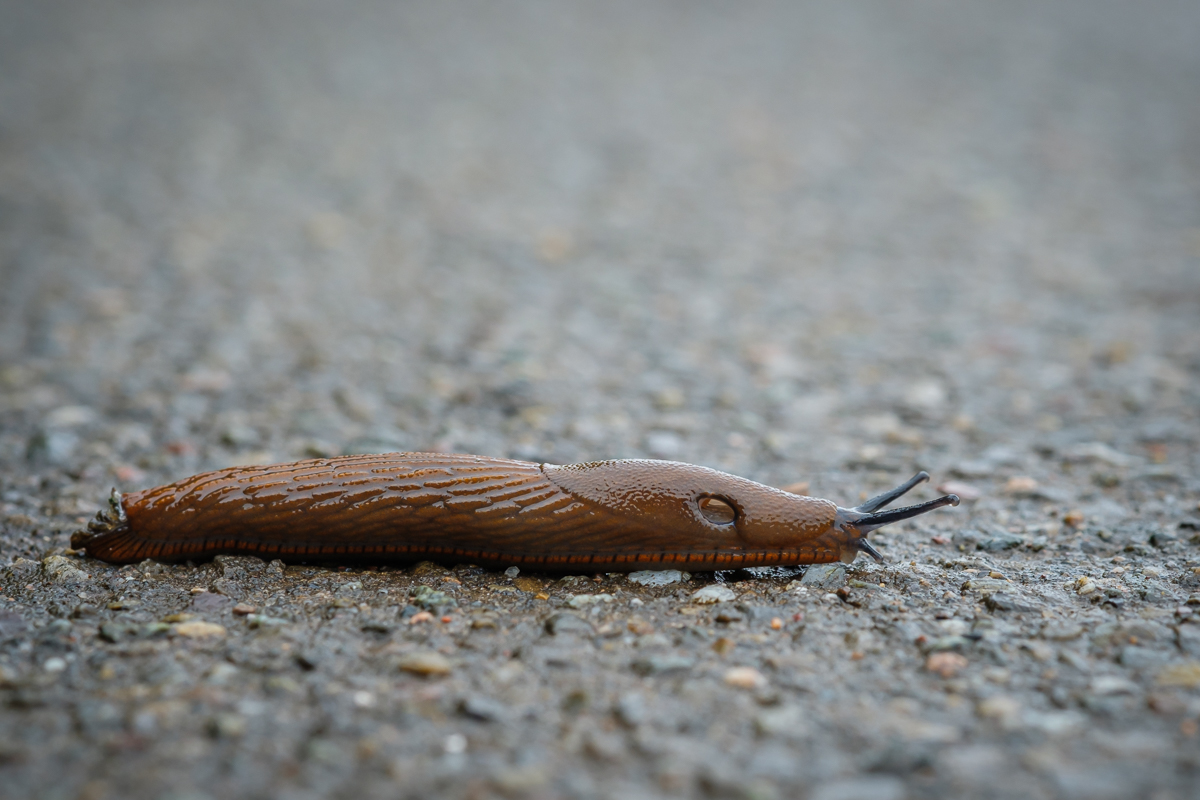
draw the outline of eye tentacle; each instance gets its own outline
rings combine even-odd
[[[929,480],[930,476],[927,472],[921,471],[903,484],[868,500],[853,509],[855,511],[862,513],[870,513],[878,511],[897,499],[918,485]]]
[[[946,506],[959,506],[960,499],[957,495],[951,494],[927,502],[912,506],[875,513],[868,513],[856,519],[852,523],[856,529],[865,534],[882,526],[921,515],[930,511]]]

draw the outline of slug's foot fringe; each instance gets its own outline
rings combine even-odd
[[[70,542],[72,548],[78,550],[87,550],[89,556],[109,560],[111,556],[102,554],[111,554],[120,550],[122,544],[133,538],[121,501],[121,495],[114,487],[109,498],[109,509],[98,512],[95,518],[89,522],[86,528],[73,533]]]

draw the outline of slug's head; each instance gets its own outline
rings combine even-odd
[[[795,563],[822,563],[837,560],[852,561],[860,551],[878,559],[882,558],[867,541],[867,534],[880,526],[917,515],[937,507],[959,503],[953,495],[917,506],[884,512],[878,510],[929,477],[922,472],[902,486],[852,509],[841,509],[828,500],[794,494],[700,466],[663,461],[621,460],[564,466],[542,465],[543,472],[552,482],[578,500],[593,504],[591,513],[622,519],[621,536],[637,551],[686,552],[705,554],[788,553]]]
[[[841,560],[846,563],[852,562],[859,552],[864,552],[878,562],[884,561],[882,555],[869,543],[867,536],[871,531],[888,524],[917,516],[943,506],[957,506],[961,500],[957,495],[951,494],[917,505],[886,511],[881,510],[917,485],[930,479],[928,473],[921,471],[904,484],[869,500],[852,509],[837,508],[835,526],[845,537]]]

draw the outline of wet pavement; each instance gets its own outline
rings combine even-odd
[[[0,796],[28,798],[569,798],[704,797],[896,800],[907,797],[1186,798],[1200,785],[1200,103],[1195,4],[751,3],[728,7],[679,3],[53,3],[0,6],[0,650]],[[934,475],[916,499],[954,490],[964,503],[871,535],[887,562],[751,572],[565,575],[435,564],[367,569],[226,557],[200,564],[109,566],[69,550],[70,534],[102,507],[111,487],[133,491],[224,466],[393,450],[440,450],[563,463],[635,456],[689,461],[851,505],[924,469]]]

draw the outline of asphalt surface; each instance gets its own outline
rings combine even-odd
[[[1200,791],[1200,7],[1193,3],[580,3],[0,3],[0,796],[18,798],[560,798],[710,797],[893,800],[906,797],[1187,798]],[[563,463],[635,456],[691,461],[851,505],[926,468],[934,477],[916,498],[958,490],[965,503],[872,535],[887,563],[861,558],[848,568],[653,576],[504,574],[463,565],[368,569],[222,558],[206,564],[107,566],[69,550],[69,535],[103,505],[111,487],[135,491],[217,467],[389,450],[440,450]]]

